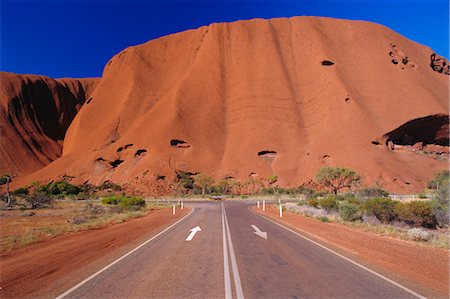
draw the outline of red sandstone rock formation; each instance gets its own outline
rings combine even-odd
[[[383,26],[368,22],[312,17],[296,17],[291,19],[254,20],[215,24],[163,37],[125,50],[114,56],[106,66],[100,83],[70,125],[64,141],[63,156],[38,172],[18,180],[21,185],[37,179],[55,179],[63,175],[75,176],[74,182],[88,181],[95,184],[108,180],[127,185],[130,190],[152,193],[163,191],[176,177],[177,171],[200,172],[217,178],[232,177],[241,180],[277,175],[281,186],[293,186],[309,182],[321,166],[340,166],[352,168],[363,176],[366,185],[378,183],[390,191],[407,192],[420,190],[435,173],[448,167],[447,162],[408,151],[398,151],[373,141],[414,119],[449,112],[448,76],[433,70],[430,64],[432,49],[414,42]]]

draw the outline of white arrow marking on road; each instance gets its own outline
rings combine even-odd
[[[197,232],[201,231],[201,228],[198,226],[197,226],[189,231],[191,231],[191,232],[187,238],[186,237],[185,241],[191,241],[193,239]]]
[[[259,236],[265,239],[267,239],[267,232],[262,232],[259,228],[254,225],[251,225],[251,226],[255,231],[254,233]]]

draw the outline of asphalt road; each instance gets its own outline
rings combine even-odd
[[[414,294],[387,280],[272,222],[248,210],[249,203],[240,201],[189,203],[195,209],[191,214],[169,229],[105,270],[87,278],[80,278],[81,283],[61,295],[66,298],[314,298],[418,298]],[[255,228],[267,233],[267,239],[255,233]],[[194,234],[190,230],[197,226],[202,229]],[[186,241],[189,234],[193,235],[192,240]]]

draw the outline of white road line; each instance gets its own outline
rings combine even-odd
[[[226,227],[225,220],[223,202],[221,211],[222,217],[222,222],[223,242],[223,247],[224,267],[224,276],[225,294],[225,298],[228,299],[232,299],[231,288],[231,284],[229,268],[228,254],[227,247]]]
[[[421,299],[425,299],[427,298],[406,287],[373,270],[370,269],[363,265],[356,262],[349,258],[344,256],[333,250],[295,231],[277,222],[270,219],[266,216],[261,215],[249,209],[250,211],[266,220],[271,222],[283,228],[316,245],[341,258],[364,270],[365,270],[378,277],[398,287],[416,297]]]
[[[236,290],[236,294],[238,299],[243,299],[244,297],[238,269],[237,263],[234,251],[229,227],[227,217],[226,210],[224,207],[223,209],[225,217],[225,221],[229,248],[231,259],[232,268],[234,280]]]
[[[55,298],[59,299],[63,298],[68,295],[94,278],[100,274],[113,266],[133,253],[147,244],[166,232],[172,228],[192,214],[195,210],[193,208],[188,214],[176,222],[157,234],[151,238],[147,240],[140,245],[135,248],[124,255],[117,259],[100,270],[96,272],[79,283],[65,292]]]

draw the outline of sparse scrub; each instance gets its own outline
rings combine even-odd
[[[419,226],[431,228],[436,228],[436,219],[433,213],[433,208],[431,203],[423,201],[413,201],[406,203],[400,203],[396,205],[394,211],[398,215],[399,219],[405,222],[409,225],[414,226]]]
[[[344,201],[339,204],[339,214],[342,219],[346,221],[354,221],[361,218],[361,214],[359,208],[359,206],[353,203],[351,203],[347,201]]]
[[[418,228],[413,228],[408,230],[408,235],[411,240],[415,241],[419,241],[426,242],[430,240],[431,238],[431,237],[430,233],[422,229]]]
[[[359,197],[368,199],[369,198],[376,198],[387,197],[389,196],[389,192],[381,188],[377,187],[368,187],[370,188],[365,188],[358,190],[357,194]]]
[[[337,196],[331,195],[329,195],[324,198],[319,199],[318,202],[319,206],[327,211],[327,212],[338,211],[338,200]]]
[[[131,211],[135,211],[140,209],[144,207],[146,205],[145,200],[139,197],[123,196],[110,196],[112,197],[107,197],[102,199],[102,203],[112,205],[117,205],[121,208]]]
[[[105,181],[97,188],[100,190],[109,190],[109,189],[113,191],[120,191],[122,190],[121,186],[110,181]]]
[[[397,216],[394,210],[398,203],[389,198],[373,198],[375,199],[370,199],[365,202],[363,207],[365,211],[368,215],[373,215],[379,220],[385,223],[392,222]]]
[[[17,189],[12,192],[13,194],[17,196],[21,196],[28,195],[29,193],[29,189],[24,187],[21,187]]]
[[[307,204],[308,206],[317,208],[319,204],[319,203],[318,199],[314,198],[311,198],[307,200]]]
[[[53,199],[50,197],[44,194],[35,194],[28,196],[25,198],[27,202],[31,205],[31,209],[38,209],[51,206],[53,202]]]

